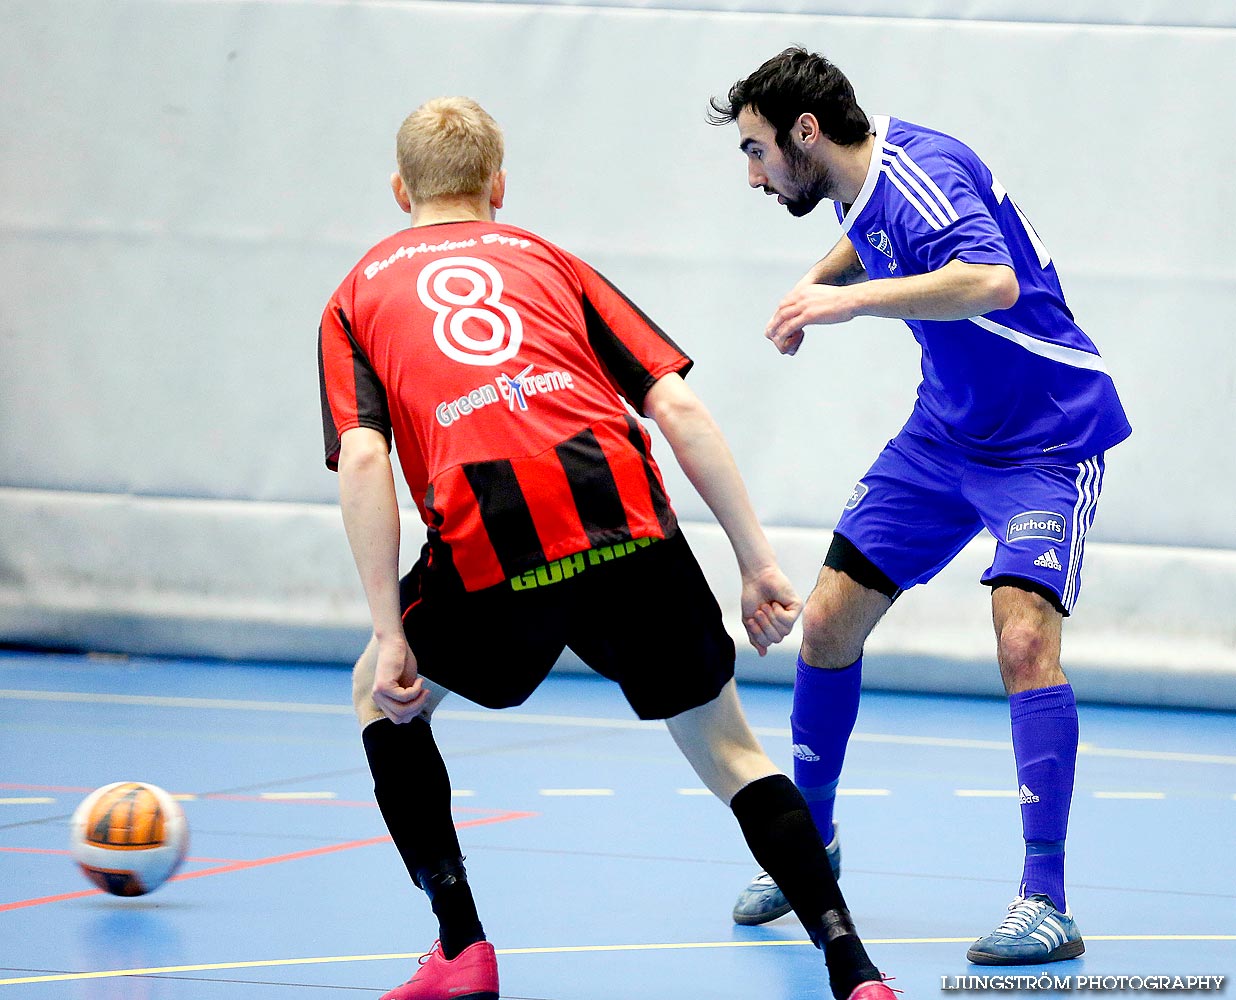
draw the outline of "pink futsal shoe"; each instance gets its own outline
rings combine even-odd
[[[902,991],[889,987],[885,981],[867,981],[860,984],[850,993],[848,1000],[896,1000],[896,994]]]
[[[446,960],[441,951],[440,942],[436,941],[430,951],[419,959],[420,968],[408,982],[384,994],[381,1000],[500,1000],[496,956],[493,946],[487,941],[476,942],[465,949],[452,960]],[[880,1000],[873,993],[872,1000]]]

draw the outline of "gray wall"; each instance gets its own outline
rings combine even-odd
[[[1236,245],[1228,231],[1236,206],[1228,176],[1236,111],[1236,17],[1228,4],[1038,3],[1031,23],[1009,2],[862,4],[867,16],[846,16],[848,5],[781,2],[677,3],[679,9],[549,4],[0,0],[0,431],[0,640],[173,652],[349,658],[366,624],[322,455],[314,354],[317,319],[329,291],[370,244],[404,224],[387,190],[395,128],[408,109],[438,93],[470,93],[507,128],[510,189],[503,220],[535,229],[591,260],[653,314],[698,360],[692,382],[725,427],[765,522],[780,528],[797,583],[809,587],[841,501],[907,413],[917,379],[917,349],[901,323],[871,319],[813,332],[795,360],[780,357],[760,336],[776,300],[839,233],[827,209],[797,221],[747,186],[734,131],[705,124],[706,99],[791,42],[824,51],[850,75],[865,107],[952,131],[978,148],[1030,216],[1056,259],[1072,309],[1106,355],[1136,430],[1114,453],[1087,563],[1087,588],[1066,640],[1073,671],[1137,669],[1156,686],[1167,676],[1236,677],[1236,519],[1231,516],[1236,475],[1225,438],[1236,423]],[[887,656],[973,658],[975,686],[994,682],[979,572],[988,539],[937,584],[904,598],[872,641]],[[723,541],[662,447],[671,492],[724,599],[736,591]],[[887,683],[914,685],[933,672],[898,662]],[[420,543],[410,521],[406,554]]]

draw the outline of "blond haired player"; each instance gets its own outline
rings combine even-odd
[[[734,647],[706,581],[680,531],[637,413],[656,421],[685,472],[726,531],[741,570],[743,618],[750,641],[761,652],[787,634],[801,607],[758,524],[730,453],[709,413],[682,379],[692,363],[659,327],[587,264],[532,233],[494,221],[505,194],[501,132],[488,114],[471,100],[447,97],[414,110],[399,130],[393,192],[412,224],[368,250],[331,298],[321,319],[320,356],[327,463],[339,472],[343,518],[371,611],[374,637],[356,665],[354,696],[381,813],[414,882],[426,892],[439,922],[440,938],[410,981],[386,994],[386,1000],[497,1000],[497,964],[476,910],[452,819],[449,777],[429,724],[432,711],[449,690],[494,709],[523,703],[567,646],[597,672],[616,681],[641,719],[662,719],[703,782],[732,809],[755,857],[775,875],[827,962],[832,992],[841,1000],[892,1000],[857,936],[801,794],[763,753],[742,716],[733,681]],[[401,581],[398,568],[399,524],[389,450],[391,439],[428,534],[420,559]]]

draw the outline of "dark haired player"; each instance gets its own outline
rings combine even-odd
[[[617,681],[640,718],[661,718],[706,786],[731,807],[757,860],[772,870],[814,942],[824,951],[832,992],[840,1000],[893,1000],[853,927],[803,797],[765,755],[744,720],[733,681],[734,647],[706,581],[677,526],[644,430],[627,406],[657,421],[680,463],[727,533],[742,575],[743,622],[758,651],[786,636],[802,605],[775,561],[720,431],[682,378],[692,363],[660,329],[588,265],[530,232],[494,222],[505,191],[501,134],[490,115],[469,99],[443,97],[415,110],[400,128],[394,194],[412,225],[371,248],[334,293],[321,319],[320,357],[327,464],[338,469],[344,522],[370,608],[375,634],[354,672],[354,701],[382,815],[413,880],[429,897],[441,934],[412,980],[386,994],[385,1000],[497,1000],[497,965],[474,904],[452,818],[449,778],[428,720],[449,690],[493,709],[518,705],[537,687],[567,645],[600,674]],[[402,582],[398,574],[399,524],[389,452],[391,438],[429,537],[419,560]]]
[[[968,959],[978,964],[1027,964],[1073,958],[1085,949],[1064,897],[1064,845],[1075,772],[1078,733],[1075,697],[1060,667],[1061,625],[1077,600],[1085,539],[1101,491],[1105,453],[1131,431],[1105,363],[1067,308],[1050,255],[1029,221],[977,154],[951,136],[891,117],[867,118],[843,73],[821,56],[792,47],[769,60],[713,104],[713,124],[736,122],[750,182],[801,218],[824,199],[834,201],[843,236],[781,301],[765,333],[782,354],[795,355],[810,324],[840,324],[862,315],[904,319],[922,349],[922,380],[911,416],[853,491],[842,513],[815,588],[806,603],[791,722],[795,749],[795,778],[836,863],[840,858],[831,816],[845,749],[856,718],[864,640],[901,592],[930,579],[985,527],[996,539],[994,559],[981,581],[991,588],[999,667],[1009,698],[1026,859],[1018,893],[1000,926],[969,948]],[[789,911],[773,876],[763,872],[740,896],[733,915],[739,923],[760,923]]]

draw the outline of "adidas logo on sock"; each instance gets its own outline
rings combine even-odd
[[[1031,791],[1026,784],[1021,784],[1019,791],[1020,804],[1028,804],[1040,802],[1040,797]]]
[[[794,758],[808,762],[818,762],[821,758],[807,744],[794,744],[792,748],[792,753]]]
[[[1059,571],[1062,570],[1062,566],[1058,559],[1055,550],[1049,549],[1033,561],[1035,565],[1041,567]]]

